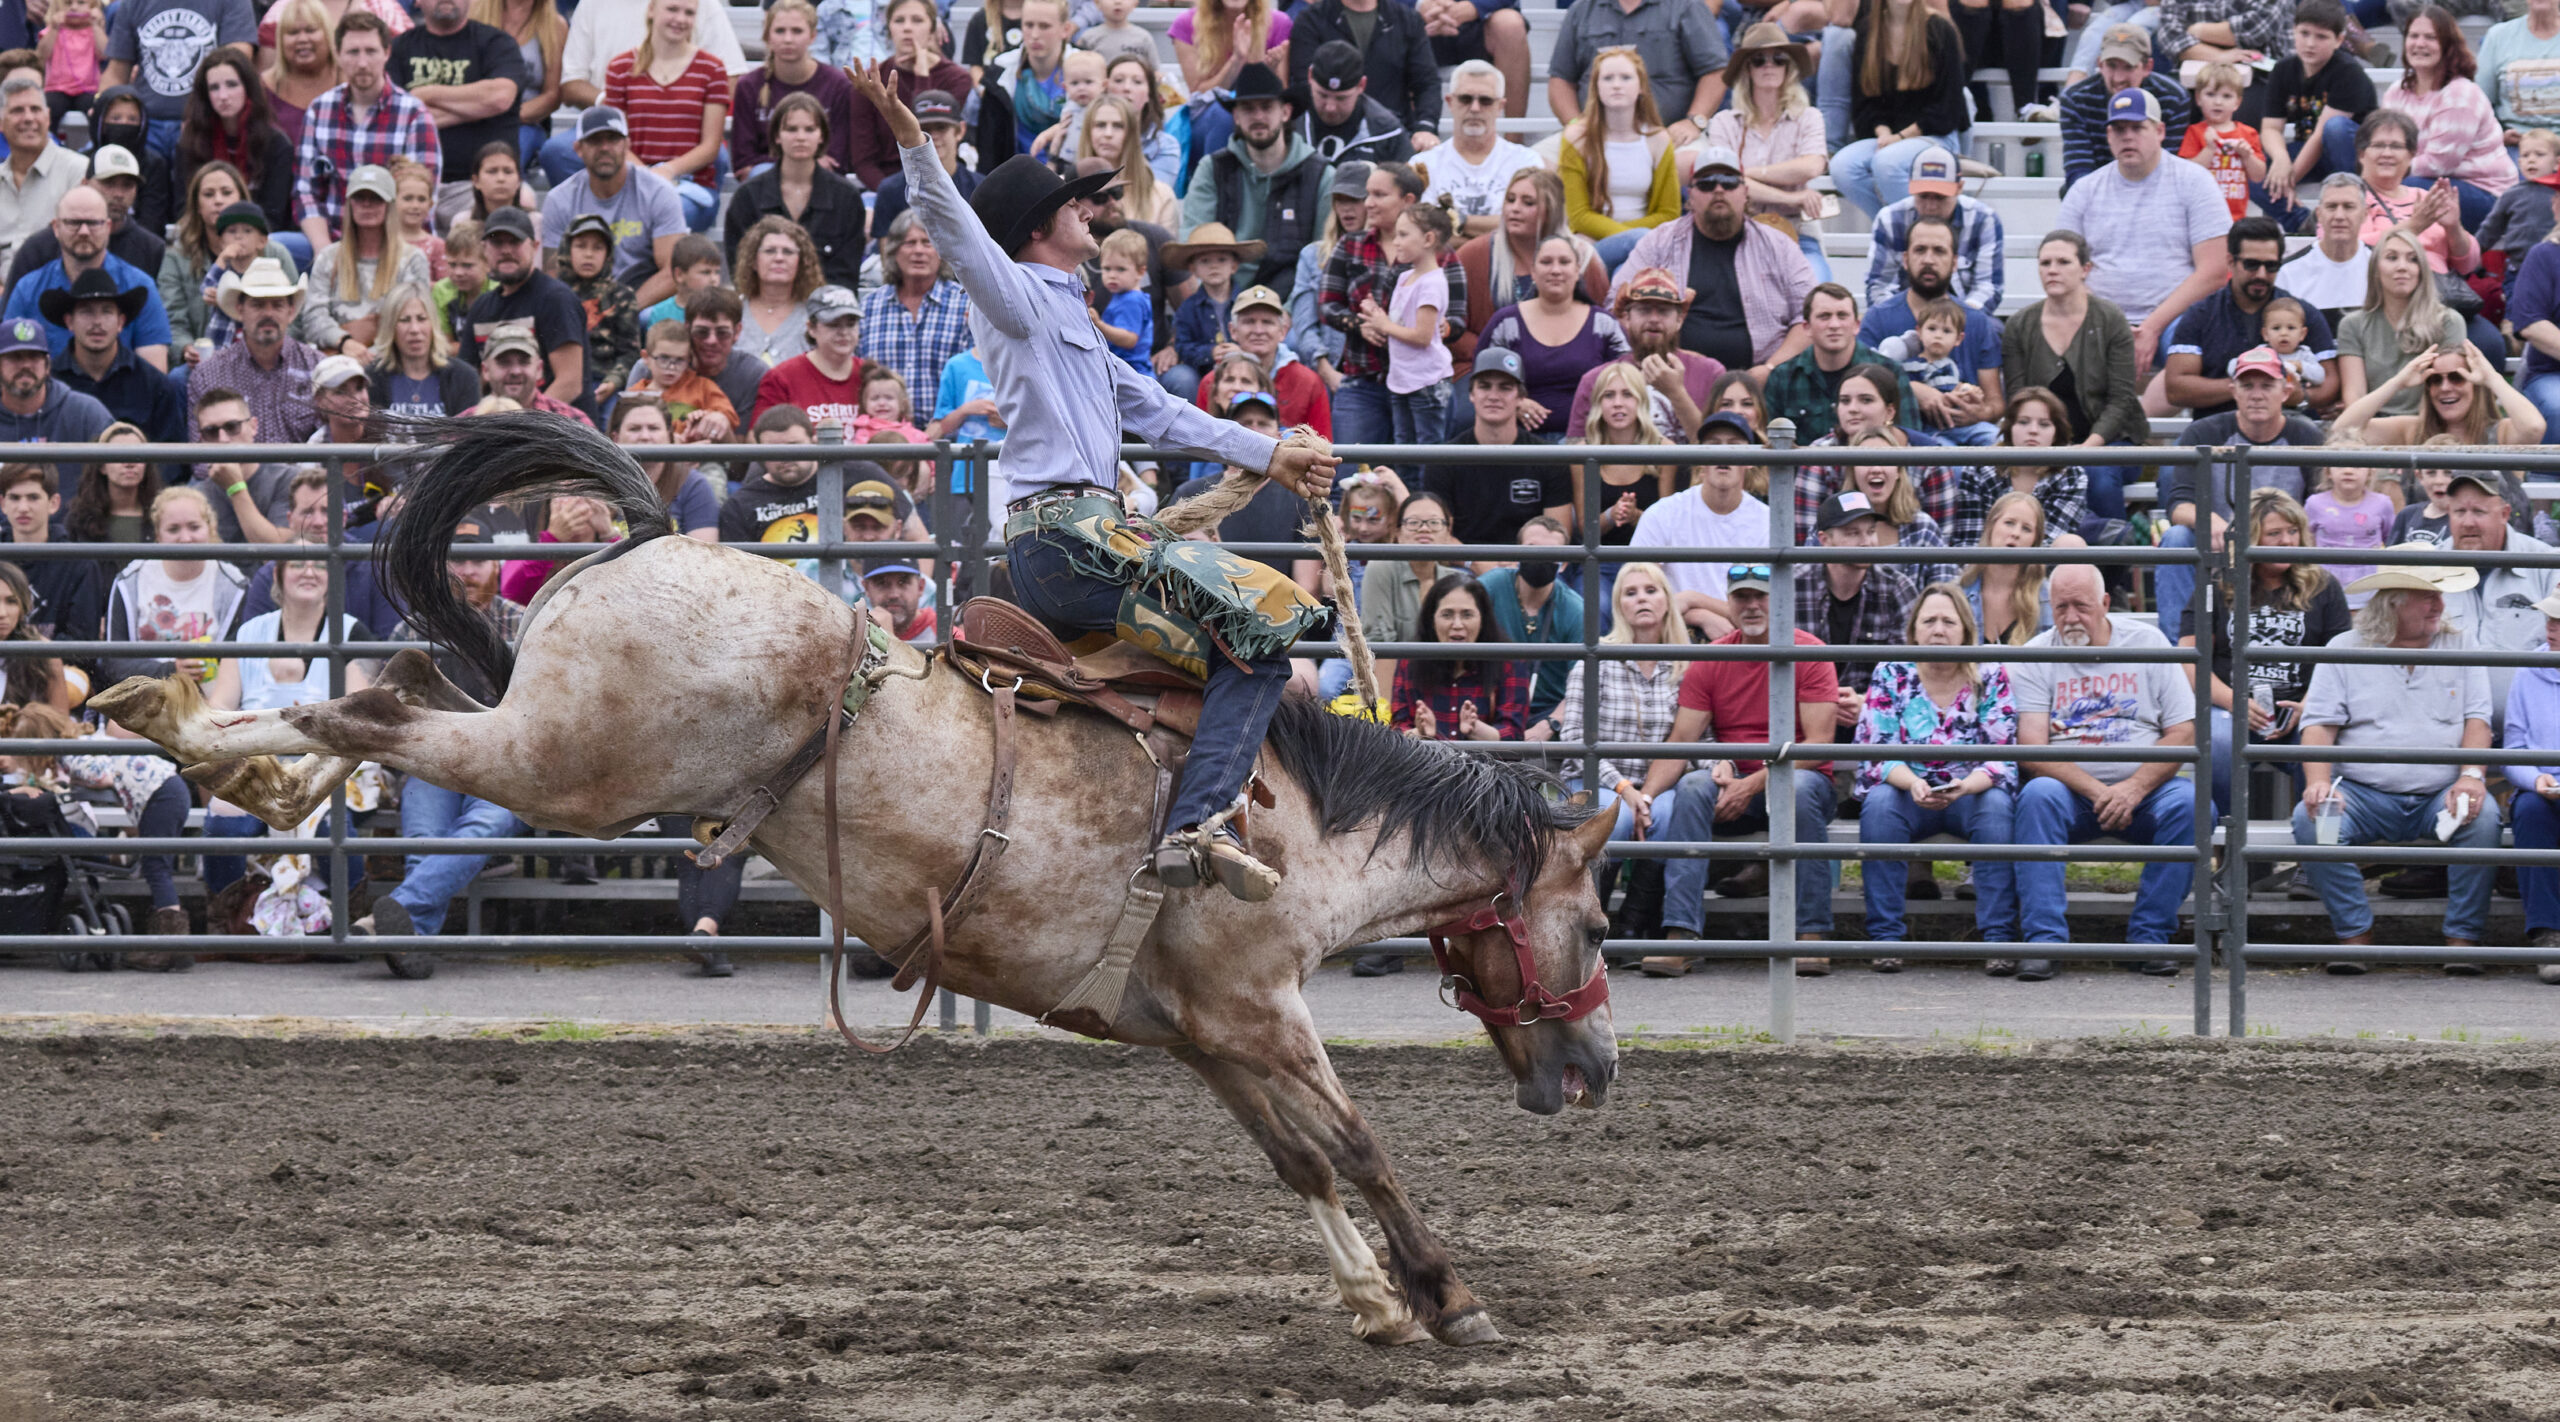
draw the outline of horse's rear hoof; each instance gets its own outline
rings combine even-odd
[[[86,705],[120,725],[139,734],[148,734],[144,727],[158,719],[166,702],[160,678],[138,677],[128,678],[92,696]]]
[[[1492,1322],[1488,1313],[1480,1307],[1444,1318],[1435,1335],[1442,1343],[1453,1346],[1472,1346],[1500,1343],[1506,1340]]]
[[[1395,1323],[1362,1334],[1363,1341],[1375,1346],[1386,1347],[1411,1345],[1429,1341],[1433,1335],[1416,1320],[1407,1317]]]

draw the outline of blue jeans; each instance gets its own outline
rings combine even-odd
[[[1996,786],[1978,795],[1968,795],[1944,810],[1920,810],[1903,790],[1882,784],[1867,794],[1858,820],[1861,844],[1912,844],[1939,833],[1957,833],[1975,845],[2010,843],[2015,802],[2010,791]],[[1905,861],[1871,860],[1864,864],[1865,932],[1871,942],[1900,942],[1906,939],[1905,908],[1908,878]],[[2009,861],[1981,861],[1974,864],[1977,926],[1984,942],[2015,942],[2018,936],[2015,864]]]
[[[2160,18],[2156,6],[2147,5],[2141,0],[2125,0],[2102,9],[2094,6],[2063,67],[2068,71],[2095,74],[2098,70],[2098,55],[2106,30],[2120,24],[2133,24],[2155,33]]]
[[[1651,228],[1631,227],[1625,230],[1597,240],[1595,247],[1596,254],[1606,270],[1614,274],[1626,260],[1640,240],[1650,232]]]
[[[1818,230],[1808,224],[1799,227],[1799,247],[1806,257],[1817,283],[1833,281],[1833,272],[1822,249]]]
[[[402,835],[413,838],[498,838],[523,833],[524,825],[512,812],[490,802],[426,782],[412,776],[403,789],[400,810]],[[489,856],[464,854],[406,855],[404,880],[388,894],[407,910],[418,934],[435,935],[442,930],[450,902],[484,868]]]
[[[1182,771],[1167,824],[1174,829],[1195,826],[1229,807],[1243,788],[1292,671],[1286,656],[1260,659],[1239,666],[1231,657],[1212,658],[1193,750]],[[1008,553],[1016,601],[1065,638],[1116,630],[1126,588],[1078,571],[1071,560],[1076,546],[1065,533],[1033,531],[1011,541]]]
[[[2520,391],[2546,419],[2545,443],[2560,443],[2560,373],[2545,373],[2520,383]]]
[[[1390,392],[1389,401],[1394,443],[1402,445],[1434,444],[1440,442],[1452,382],[1444,379],[1409,393]]]
[[[1614,818],[1610,842],[1636,842],[1634,810],[1623,798],[1607,791],[1600,799],[1603,804],[1610,807]],[[1658,840],[1666,837],[1666,829],[1678,803],[1678,787],[1674,786],[1655,798],[1652,803],[1653,831],[1649,838]],[[1566,782],[1569,791],[1579,793],[1585,786],[1580,776],[1571,776]]]
[[[2196,581],[2196,569],[2192,564],[2165,563],[2154,565],[2154,600],[2162,633],[2173,643],[2183,634],[2185,609],[2192,598]],[[2166,530],[2158,546],[2163,549],[2192,549],[2197,546],[2193,527],[2173,526]],[[2199,508],[2199,519],[2209,517]]]
[[[165,159],[173,159],[182,127],[182,121],[174,120],[146,119],[145,147],[151,152]]]
[[[2457,192],[2461,222],[2466,230],[2476,231],[2496,202],[2496,195],[2467,181],[2447,178]],[[2436,180],[2412,174],[2406,181],[2408,186],[2419,188],[2431,187]]]
[[[675,183],[680,202],[689,231],[698,234],[708,232],[718,211],[719,193],[688,177]]]
[[[136,828],[139,835],[149,838],[176,838],[183,834],[191,797],[187,783],[173,775],[163,782],[144,805]],[[137,855],[138,866],[148,887],[154,909],[177,906],[180,900],[173,872],[174,857],[166,855]]]
[[[520,173],[533,167],[535,159],[550,136],[549,126],[522,122],[519,128],[519,157]]]
[[[2031,778],[2019,796],[2014,825],[2015,841],[2020,844],[2062,845],[2087,842],[2103,833],[2090,804],[2058,779]],[[2125,942],[2169,943],[2192,882],[2192,862],[2155,862],[2143,866]],[[2026,941],[2034,943],[2069,942],[2064,863],[2021,862],[2016,864],[2015,877]],[[2121,836],[2136,844],[2191,846],[2193,842],[2193,784],[2173,777],[2160,784],[2141,803]]]
[[[1722,792],[1704,769],[1683,776],[1668,816],[1657,811],[1658,837],[1672,842],[1711,843],[1719,830],[1731,837],[1768,829],[1766,794],[1756,797],[1744,814],[1720,824],[1713,817]],[[1703,897],[1711,861],[1701,858],[1677,858],[1666,862],[1664,924],[1697,933],[1703,930]],[[1826,844],[1836,797],[1830,773],[1799,766],[1793,774],[1797,829],[1795,843]],[[1825,859],[1797,860],[1797,927],[1799,934],[1828,935],[1832,929],[1832,897],[1837,861]]]
[[[246,876],[246,859],[245,855],[208,853],[202,856],[202,875],[209,898]],[[209,838],[263,837],[268,833],[262,821],[247,815],[207,813],[204,822],[204,833]]]
[[[541,142],[534,159],[550,185],[555,187],[584,168],[576,152],[574,131],[551,136]]]
[[[2133,481],[2134,468],[2127,466],[2084,466],[2087,482],[2087,507],[2090,514],[2106,519],[2124,519],[2128,513],[2123,490],[2125,483]]]
[[[2403,794],[2381,790],[2340,778],[2336,783],[2345,790],[2345,812],[2339,843],[2353,845],[2434,839],[2434,822],[2445,801],[2442,791]],[[2320,895],[2337,936],[2342,939],[2369,932],[2374,921],[2358,865],[2342,861],[2305,862],[2300,869]],[[2477,862],[2448,866],[2449,903],[2442,930],[2446,937],[2481,942],[2484,937],[2495,875],[2494,864]],[[2471,821],[2454,833],[2450,846],[2468,849],[2495,849],[2500,837],[2499,806],[2490,796]],[[2307,804],[2301,804],[2291,816],[2296,844],[2315,845],[2318,836]]]
[[[2216,708],[2204,708],[2210,711],[2209,733],[2211,738],[2213,805],[2217,818],[2227,812],[2233,803],[2231,748],[2234,722],[2230,712]],[[2253,736],[2250,743],[2256,745],[2290,746],[2299,744],[2299,729],[2293,733],[2276,740]],[[2300,762],[2292,762],[2284,764],[2298,797],[2303,783],[2304,775]]]
[[[2514,795],[2511,810],[2514,848],[2539,850],[2560,849],[2560,808],[2527,789]],[[2560,928],[2560,867],[2523,867],[2518,871],[2526,913],[2528,933]]]
[[[1188,364],[1179,362],[1159,376],[1159,382],[1167,392],[1177,399],[1187,403],[1194,399],[1204,377],[1202,372]]]
[[[315,254],[308,236],[297,230],[275,232],[270,239],[281,245],[296,263],[298,272],[305,273],[309,271]]]
[[[1880,147],[1874,138],[1863,138],[1841,149],[1832,159],[1830,173],[1842,201],[1869,218],[1908,195],[1910,170],[1921,154],[1933,147],[1960,154],[1960,145],[1956,137],[1941,135],[1907,139]]]
[[[1854,77],[1853,54],[1856,37],[1853,28],[1827,25],[1822,33],[1816,80],[1816,104],[1823,118],[1829,145],[1835,151],[1847,145],[1851,137],[1851,111]]]
[[[1346,378],[1332,394],[1333,441],[1345,445],[1395,443],[1395,430],[1390,394],[1382,380],[1367,378]]]

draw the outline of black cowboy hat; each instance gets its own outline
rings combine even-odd
[[[38,305],[45,320],[56,326],[67,326],[69,316],[79,303],[96,300],[112,301],[117,305],[128,323],[137,318],[147,304],[149,293],[144,287],[121,289],[101,265],[85,271],[68,287],[49,290],[40,295]]]
[[[1062,178],[1042,160],[1020,153],[1004,161],[983,179],[969,200],[974,213],[1007,256],[1014,256],[1066,201],[1091,196],[1118,179],[1117,169],[1073,179]]]
[[[1252,64],[1241,67],[1232,91],[1219,95],[1220,102],[1231,111],[1242,102],[1258,99],[1278,99],[1291,104],[1294,110],[1298,105],[1298,91],[1284,85],[1275,71],[1266,64]]]

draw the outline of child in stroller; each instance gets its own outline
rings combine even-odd
[[[183,832],[190,798],[185,782],[158,756],[75,755],[62,757],[20,755],[0,758],[13,784],[0,801],[0,832],[10,837],[75,836],[93,833],[66,816],[59,792],[67,786],[114,789],[139,835],[174,838]],[[9,901],[10,932],[87,934],[132,933],[131,921],[122,906],[105,900],[98,881],[116,868],[95,857],[20,856],[0,865],[0,901]],[[188,919],[178,900],[172,855],[137,856],[154,905],[151,933],[187,935]],[[0,706],[8,736],[21,739],[77,739],[83,732],[66,714],[40,702],[22,707]],[[145,971],[184,971],[195,964],[189,953],[148,952],[121,955],[121,966]],[[58,951],[57,962],[69,971],[118,967],[119,954]]]

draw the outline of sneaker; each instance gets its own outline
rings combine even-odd
[[[1401,953],[1378,953],[1360,956],[1353,961],[1352,976],[1363,978],[1372,978],[1400,974],[1405,971],[1405,959]]]
[[[2542,984],[2560,985],[2560,964],[2543,964],[2537,970],[2538,979]]]
[[[2032,123],[2058,123],[2059,115],[2058,107],[2054,102],[2040,102],[2025,104],[2018,111],[2018,121]]]
[[[1799,957],[1794,962],[1794,975],[1798,977],[1827,977],[1831,972],[1831,960],[1827,957]]]
[[[1914,863],[1906,880],[1906,901],[1936,902],[1943,898],[1943,893],[1928,864],[1924,861]]]
[[[1895,974],[1904,970],[1905,960],[1898,957],[1880,957],[1870,960],[1871,971],[1881,974]]]
[[[2019,961],[2014,977],[2019,982],[2040,982],[2049,980],[2056,975],[2057,968],[2054,960],[2024,959]]]
[[[2004,958],[1985,959],[1984,970],[1987,976],[1996,977],[2013,977],[2019,974],[2021,967],[2020,960]]]
[[[1193,888],[1212,880],[1240,901],[1257,904],[1268,900],[1279,885],[1281,876],[1253,856],[1232,830],[1223,829],[1203,840],[1196,828],[1168,833],[1155,849],[1150,863],[1160,883],[1169,888]]]

